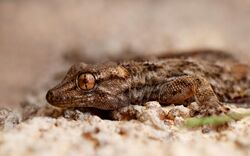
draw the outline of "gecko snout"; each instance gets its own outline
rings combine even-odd
[[[55,96],[54,95],[53,91],[49,90],[46,95],[46,99],[48,103],[52,104],[54,100],[53,100]]]
[[[66,97],[62,96],[59,94],[58,94],[56,90],[51,89],[51,90],[48,91],[46,95],[46,99],[48,103],[54,106],[60,106],[64,101],[65,103]]]

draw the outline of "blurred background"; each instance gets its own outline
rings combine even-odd
[[[70,63],[66,64],[65,59],[70,60],[72,55],[75,58],[81,57],[82,60],[91,62],[93,60],[104,60],[110,57],[119,57],[125,55],[139,55],[164,53],[168,51],[200,49],[206,48],[224,50],[233,54],[247,64],[250,58],[250,1],[246,0],[136,0],[39,0],[0,0],[0,92],[0,106],[17,106],[22,98],[32,90],[50,79],[50,75],[54,73],[58,68],[68,68]]]

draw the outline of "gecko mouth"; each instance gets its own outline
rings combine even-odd
[[[54,89],[50,90],[49,90],[46,95],[46,99],[48,103],[54,106],[59,107],[76,107],[74,106],[81,104],[79,103],[83,103],[83,102],[80,97],[76,98],[73,98],[69,96],[64,96],[56,95],[53,90]],[[86,104],[85,104],[86,106],[88,105]]]

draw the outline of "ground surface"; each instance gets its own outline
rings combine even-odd
[[[65,112],[63,116],[56,117],[50,117],[45,115],[41,112],[35,113],[37,117],[32,117],[24,122],[12,124],[15,117],[9,117],[10,119],[6,121],[5,126],[0,133],[0,149],[1,155],[9,156],[10,155],[35,155],[44,156],[49,155],[53,156],[86,155],[90,156],[93,155],[110,155],[140,155],[144,156],[157,155],[161,156],[172,155],[180,156],[185,155],[202,155],[206,156],[215,155],[242,156],[246,156],[250,155],[250,118],[245,118],[239,121],[230,123],[228,127],[217,131],[207,128],[189,129],[181,127],[182,118],[175,118],[175,120],[164,120],[158,115],[159,111],[165,111],[166,108],[160,107],[157,102],[148,103],[148,107],[142,106],[135,106],[137,120],[121,121],[105,120],[91,114],[71,111]],[[250,111],[245,109],[233,109],[234,111],[241,112]]]
[[[1,73],[0,80],[0,107],[6,106],[13,109],[16,113],[5,111],[0,111],[0,154],[5,156],[12,155],[188,155],[230,155],[234,156],[241,155],[250,155],[250,118],[246,118],[240,121],[230,123],[229,127],[218,132],[213,130],[199,129],[191,130],[178,127],[183,118],[178,118],[173,121],[162,119],[156,113],[169,108],[159,108],[157,104],[153,104],[153,107],[137,107],[137,120],[123,121],[117,121],[105,120],[87,113],[79,113],[75,116],[69,112],[62,115],[52,109],[48,109],[44,97],[46,90],[59,81],[63,73],[76,59],[79,53],[85,57],[80,59],[86,61],[105,59],[112,57],[120,57],[120,53],[129,52],[135,54],[151,54],[177,50],[186,50],[200,48],[212,48],[225,50],[233,54],[245,63],[249,63],[250,55],[250,22],[249,18],[250,10],[250,1],[220,0],[190,0],[187,4],[185,0],[179,1],[159,1],[155,2],[150,0],[136,2],[132,0],[121,1],[109,0],[105,2],[101,1],[76,0],[72,1],[50,0],[39,1],[31,0],[24,1],[10,0],[2,0],[0,4],[0,69]],[[232,109],[240,112],[249,111],[246,109]],[[21,118],[27,120],[21,122]]]

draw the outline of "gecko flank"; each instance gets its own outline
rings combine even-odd
[[[199,112],[204,115],[217,114],[229,111],[220,102],[244,102],[244,100],[249,100],[250,94],[250,81],[248,69],[246,66],[231,63],[225,66],[196,59],[186,58],[177,59],[177,58],[168,59],[164,59],[147,61],[131,61],[119,63],[109,63],[97,65],[89,65],[82,63],[77,64],[72,66],[61,83],[47,92],[46,98],[49,103],[54,106],[67,108],[78,107],[92,107],[105,110],[112,110],[133,104],[142,104],[148,101],[158,101],[161,105],[177,104],[181,104],[192,101],[196,101],[199,106]]]

